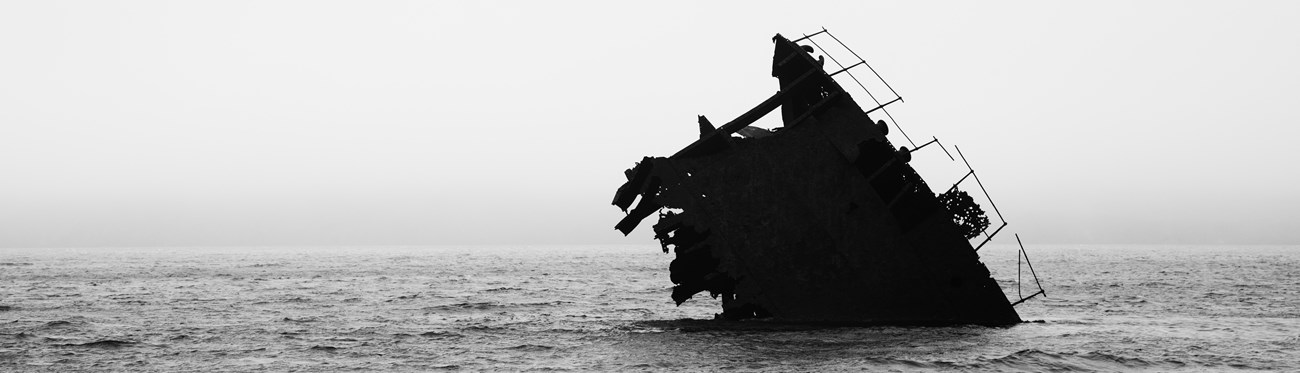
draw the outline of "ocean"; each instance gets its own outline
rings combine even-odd
[[[1300,246],[1029,246],[1029,255],[1048,293],[1016,307],[1027,323],[1008,327],[828,327],[710,322],[719,302],[702,293],[678,308],[671,301],[667,267],[673,257],[652,244],[627,246],[143,248],[0,249],[0,371],[271,371],[420,371],[443,370],[568,371],[1156,371],[1300,370]],[[1008,246],[989,246],[980,255],[1013,301],[1017,299],[1016,250]],[[1024,295],[1036,288],[1025,271]]]

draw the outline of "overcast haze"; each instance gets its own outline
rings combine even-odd
[[[726,123],[778,89],[770,70],[772,35],[797,36],[827,27],[866,58],[907,99],[890,110],[913,140],[934,137],[963,148],[1016,233],[1042,243],[1300,243],[1297,139],[1300,114],[1300,2],[880,3],[815,4],[799,2],[712,4],[677,2],[640,6],[609,2],[569,3],[250,1],[179,2],[25,1],[0,6],[0,246],[269,245],[651,243],[645,228],[626,239],[612,228],[623,213],[609,203],[626,170],[644,155],[668,155],[697,138],[696,114]],[[946,172],[918,157],[918,169],[936,186],[956,181]]]

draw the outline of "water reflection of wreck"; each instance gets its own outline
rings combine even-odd
[[[910,154],[906,148],[897,149],[887,140],[885,123],[871,120],[869,114],[889,103],[864,111],[832,77],[857,64],[829,73],[807,47],[776,34],[772,73],[780,82],[780,91],[730,122],[715,128],[704,116],[699,116],[700,138],[670,157],[647,157],[625,173],[629,181],[618,189],[613,204],[626,211],[637,203],[615,227],[626,235],[652,214],[660,213],[654,232],[666,253],[670,248],[677,254],[671,265],[672,298],[679,304],[703,291],[722,298],[723,318],[736,319],[768,317],[789,321],[908,324],[943,324],[952,323],[1011,324],[1021,320],[967,239],[987,231],[988,221],[973,202],[953,204],[954,196],[966,196],[955,187],[937,196],[909,164]],[[772,132],[749,125],[780,106],[784,127]],[[977,215],[962,214],[961,209],[977,211]]]

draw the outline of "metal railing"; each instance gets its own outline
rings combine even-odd
[[[796,44],[805,40],[811,43],[840,69],[828,75],[832,77],[845,72],[876,104],[876,108],[864,111],[870,113],[878,110],[883,111],[888,118],[909,143],[913,146],[912,153],[931,144],[937,144],[954,163],[954,158],[937,138],[932,136],[932,140],[919,146],[911,139],[885,107],[890,104],[903,101],[901,95],[872,67],[859,55],[823,26],[822,30],[792,41]],[[1017,293],[1020,299],[1011,304],[1012,307],[1039,295],[1047,296],[1031,263],[1018,234],[1014,235],[1019,246],[1017,268]],[[968,171],[947,192],[953,192],[966,178],[973,178],[979,187],[997,216],[1002,223],[990,233],[987,226],[980,233],[986,238],[973,249],[977,252],[990,241],[1008,224],[975,171],[959,148],[953,145]],[[851,69],[860,66],[866,66],[875,76],[895,97],[883,103],[852,73]],[[818,44],[814,37],[824,34],[828,36],[859,61],[846,66],[837,60],[827,49]],[[1025,297],[1021,287],[1021,259],[1034,278],[1038,291]]]
[[[1020,299],[1010,305],[1013,307],[1038,295],[1047,296],[1035,271],[1034,270],[1025,250],[1022,242],[1017,234],[1015,234],[1016,239],[1019,246],[1017,269],[1017,292]],[[1035,281],[1038,291],[1032,294],[1027,297],[1023,296],[1021,285],[1021,276],[1022,272],[1021,267],[1021,258],[1023,258],[1026,265],[1029,269]]]
[[[830,74],[832,77],[841,73],[846,73],[878,106],[866,112],[869,113],[878,110],[882,110],[898,130],[913,147],[917,149],[917,146],[901,127],[896,119],[884,107],[894,102],[904,102],[902,98],[875,69],[868,64],[863,58],[823,27],[821,31],[811,34],[804,34],[803,38],[797,39],[791,42],[797,43],[806,40],[815,46],[828,58],[841,69]],[[876,78],[888,88],[895,98],[883,103],[849,70],[858,66],[865,66],[872,71]],[[813,37],[822,34],[827,35],[859,61],[848,66],[841,63],[826,49],[819,45]]]

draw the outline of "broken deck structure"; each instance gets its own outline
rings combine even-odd
[[[672,298],[679,304],[702,292],[722,298],[723,319],[770,318],[784,321],[871,324],[1012,324],[1021,320],[955,220],[953,213],[908,163],[911,153],[890,143],[885,125],[870,116],[884,104],[864,110],[832,77],[831,73],[804,47],[778,34],[774,38],[772,74],[779,82],[779,91],[747,112],[719,127],[700,115],[700,138],[669,157],[647,157],[626,172],[627,182],[619,188],[612,203],[628,213],[615,227],[626,235],[652,215],[659,215],[652,229],[665,250],[677,254],[671,264]],[[779,107],[784,126],[772,132],[748,126]]]

